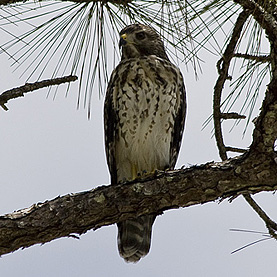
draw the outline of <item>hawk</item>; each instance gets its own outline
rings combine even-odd
[[[182,75],[179,69],[170,62],[159,34],[151,27],[140,24],[133,24],[124,28],[120,33],[119,47],[122,47],[122,54],[120,62],[111,75],[106,94],[104,109],[105,139],[106,153],[112,184],[129,181],[148,174],[152,174],[157,170],[173,169],[175,165],[179,151],[184,127],[186,108],[185,89]],[[129,219],[118,223],[118,247],[120,255],[128,262],[137,262],[150,251],[152,228],[156,215],[144,215],[133,219]]]

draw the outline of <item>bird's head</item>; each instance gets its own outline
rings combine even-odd
[[[166,54],[163,43],[158,33],[152,28],[148,26],[140,24],[133,24],[126,27],[120,32],[120,36],[119,47],[122,47],[122,60],[131,58],[135,58],[144,56],[155,55],[161,58],[169,60]]]

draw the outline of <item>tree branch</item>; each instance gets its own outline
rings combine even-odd
[[[242,156],[219,163],[210,163],[181,170],[171,171],[163,173],[157,173],[157,176],[124,184],[102,186],[90,191],[59,197],[7,215],[0,217],[0,255],[4,254],[39,243],[44,243],[54,239],[75,234],[82,234],[91,229],[95,229],[121,221],[129,218],[151,213],[160,214],[165,210],[194,205],[236,196],[247,193],[257,193],[261,191],[272,191],[277,189],[277,166],[273,159],[265,155],[258,160],[252,160],[252,156],[247,153]]]
[[[252,55],[240,53],[235,53],[233,56],[237,58],[249,59],[250,60],[263,63],[267,63],[271,61],[271,59],[269,55]]]
[[[222,58],[217,64],[219,76],[215,85],[214,89],[213,112],[214,125],[216,142],[217,142],[217,146],[219,150],[219,154],[222,160],[226,160],[227,156],[226,149],[224,144],[222,131],[221,126],[221,116],[222,114],[220,110],[221,102],[221,96],[225,81],[229,78],[228,73],[231,60],[234,54],[235,49],[238,40],[242,31],[243,26],[249,16],[249,12],[244,10],[240,13],[234,26],[231,38],[226,48]]]
[[[277,39],[277,23],[275,19],[272,14],[269,13],[261,6],[256,1],[250,0],[234,0],[234,2],[240,4],[244,9],[248,10],[255,19],[265,31],[269,37],[270,40],[273,41]],[[266,6],[267,1],[262,1],[262,4]],[[271,11],[273,12],[272,8]]]
[[[248,150],[239,148],[227,146],[225,147],[226,149],[226,151],[231,152],[243,153],[248,152],[246,151]]]
[[[270,235],[277,240],[277,233],[276,235],[277,228],[277,224],[268,217],[268,216],[262,209],[253,199],[249,194],[244,194],[246,195],[243,195],[245,199],[252,208],[260,217],[265,223]]]
[[[13,99],[20,97],[24,97],[24,93],[30,92],[41,88],[48,87],[54,85],[58,85],[69,82],[76,81],[78,76],[74,76],[70,75],[68,76],[63,76],[65,77],[51,79],[40,81],[33,83],[26,83],[25,85],[5,91],[0,96],[0,105],[3,109],[7,111],[8,109],[5,104],[10,100]]]
[[[240,4],[243,8],[248,10],[265,31],[271,44],[271,55],[268,57],[263,57],[271,62],[272,70],[272,78],[268,86],[259,117],[255,121],[255,128],[253,134],[253,140],[250,149],[250,154],[255,156],[257,161],[263,152],[273,157],[277,155],[274,151],[274,144],[277,138],[277,128],[276,124],[277,120],[277,66],[277,45],[276,41],[277,37],[277,21],[265,8],[259,5],[259,1],[254,1],[250,0],[244,1],[239,0],[237,1],[233,1]],[[254,201],[249,192],[243,195],[246,201],[265,223],[271,237],[277,238],[276,232],[277,228],[277,224],[271,220],[258,204]],[[257,60],[255,56],[244,56],[244,58],[249,58],[261,62],[260,57]],[[268,5],[263,0],[262,5]],[[273,12],[273,8],[268,11]],[[237,54],[237,58],[241,55]]]
[[[221,119],[225,119],[223,120],[230,119],[245,119],[246,117],[245,115],[241,115],[235,112],[231,112],[227,113],[221,113],[220,115]]]
[[[276,67],[277,63],[277,46],[276,42],[277,28],[277,23],[274,18],[255,2],[250,0],[248,1],[234,1],[241,4],[245,11],[250,12],[257,21],[265,30],[271,43],[271,55],[261,57],[244,54],[233,54],[233,57],[245,58],[254,60],[258,62],[271,62],[272,68],[272,75],[273,77],[268,87],[259,117],[255,122],[256,127],[253,134],[253,140],[250,149],[250,154],[255,156],[258,161],[261,154],[265,152],[270,153],[274,156],[274,143],[277,137],[277,127],[275,126],[277,121],[277,79],[276,81],[277,71]],[[221,130],[220,105],[220,99],[223,85],[228,76],[228,70],[231,59],[231,52],[229,51],[228,59],[223,59],[223,70],[224,68],[224,62],[226,62],[223,73],[219,71],[220,75],[218,81],[221,86],[215,87],[215,98],[218,102],[217,108],[214,112],[218,117],[214,116],[217,144],[219,149],[220,155],[223,160],[227,158],[226,151],[233,149],[225,147]],[[265,223],[271,236],[277,239],[276,230],[276,223],[271,220],[257,203],[252,198],[249,191],[243,195],[248,204],[255,210]],[[234,37],[236,27],[234,27],[232,37],[224,53],[225,54],[229,47],[234,50],[235,44],[238,38]],[[238,24],[241,13],[237,21],[235,26]],[[233,41],[233,48],[232,45],[232,39]]]

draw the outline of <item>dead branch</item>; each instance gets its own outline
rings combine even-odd
[[[265,223],[267,228],[270,235],[277,240],[277,233],[276,235],[277,228],[277,224],[269,218],[269,217],[263,210],[254,200],[249,194],[245,194],[244,197],[245,199],[252,208],[260,217]]]
[[[63,84],[63,83],[72,82],[77,80],[77,76],[74,76],[70,75],[68,76],[67,76],[45,80],[32,83],[26,83],[25,85],[5,91],[0,96],[0,105],[3,109],[7,111],[8,109],[5,104],[10,100],[13,99],[20,97],[24,97],[24,93],[30,92],[36,90],[46,87]]]
[[[227,113],[221,113],[220,115],[221,119],[225,119],[223,120],[230,119],[245,119],[246,117],[245,115],[241,115],[235,112],[231,112]]]
[[[214,89],[213,112],[214,127],[215,131],[215,135],[217,146],[219,150],[219,154],[222,160],[226,160],[227,156],[226,149],[224,144],[222,131],[221,124],[222,114],[220,110],[221,102],[222,91],[224,86],[225,81],[229,78],[228,74],[229,66],[235,50],[235,48],[240,37],[244,24],[249,16],[249,12],[244,10],[240,13],[234,26],[232,35],[230,40],[226,48],[222,58],[218,63],[218,68],[219,76],[215,85]]]
[[[256,56],[258,55],[252,55],[240,53],[235,53],[233,56],[237,58],[241,58],[250,60],[263,63],[267,63],[271,61],[271,59],[269,55],[262,55]]]

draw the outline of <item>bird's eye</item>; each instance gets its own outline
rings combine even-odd
[[[143,32],[140,32],[136,33],[136,38],[139,40],[143,40],[145,37],[145,33]]]

